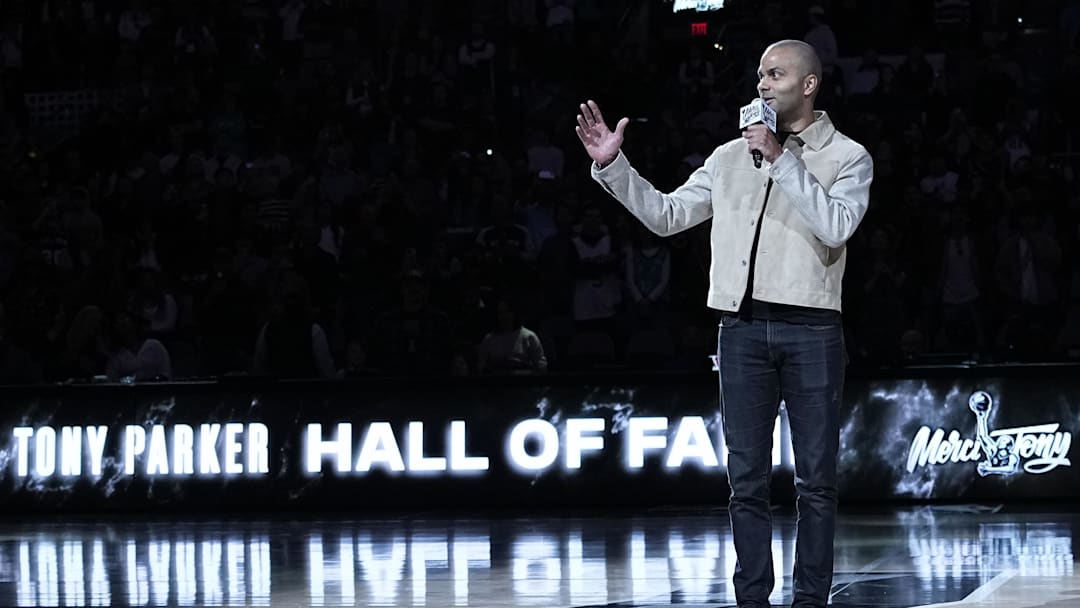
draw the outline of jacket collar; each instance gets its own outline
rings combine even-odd
[[[813,123],[796,135],[791,136],[800,141],[807,146],[814,150],[819,150],[825,145],[835,132],[836,130],[826,112],[822,111],[814,111],[815,119]]]

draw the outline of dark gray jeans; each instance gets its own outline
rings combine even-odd
[[[775,583],[771,550],[772,526],[768,500],[773,430],[781,399],[785,401],[791,431],[798,509],[796,551],[793,576],[793,608],[822,608],[828,603],[833,571],[833,545],[837,503],[836,474],[840,414],[846,361],[842,325],[808,326],[775,321],[745,320],[727,314],[722,318],[718,349],[721,384],[721,404],[725,440],[728,451],[728,477],[732,489],[729,510],[737,559],[733,581],[739,607],[766,608]]]

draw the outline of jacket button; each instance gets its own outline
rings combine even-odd
[[[756,222],[756,220],[751,220],[750,223],[751,226],[754,226]]]
[[[747,266],[747,262],[746,260],[742,260],[742,266]]]
[[[732,301],[731,305],[734,306],[736,306],[737,302],[736,301]]]

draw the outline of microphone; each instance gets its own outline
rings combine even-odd
[[[766,104],[764,100],[759,98],[754,100],[740,109],[740,130],[744,130],[751,125],[761,123],[766,125],[772,133],[776,133],[776,111]],[[762,163],[762,153],[757,150],[752,150],[752,154],[755,168],[760,168]]]

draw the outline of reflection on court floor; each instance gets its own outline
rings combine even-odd
[[[729,580],[736,560],[724,511],[684,511],[677,514],[650,513],[636,516],[571,518],[554,517],[354,518],[287,520],[218,519],[87,522],[44,520],[0,525],[0,604],[23,606],[195,605],[430,606],[726,606],[735,604]],[[1070,515],[992,513],[922,508],[908,511],[842,517],[838,531],[834,606],[920,606],[975,599],[1031,582],[1039,584],[1040,605],[1058,591],[1065,597],[1076,588],[1074,533],[1080,518]],[[778,583],[772,599],[775,605],[789,603],[795,532],[793,517],[777,516],[773,540],[774,566]]]

